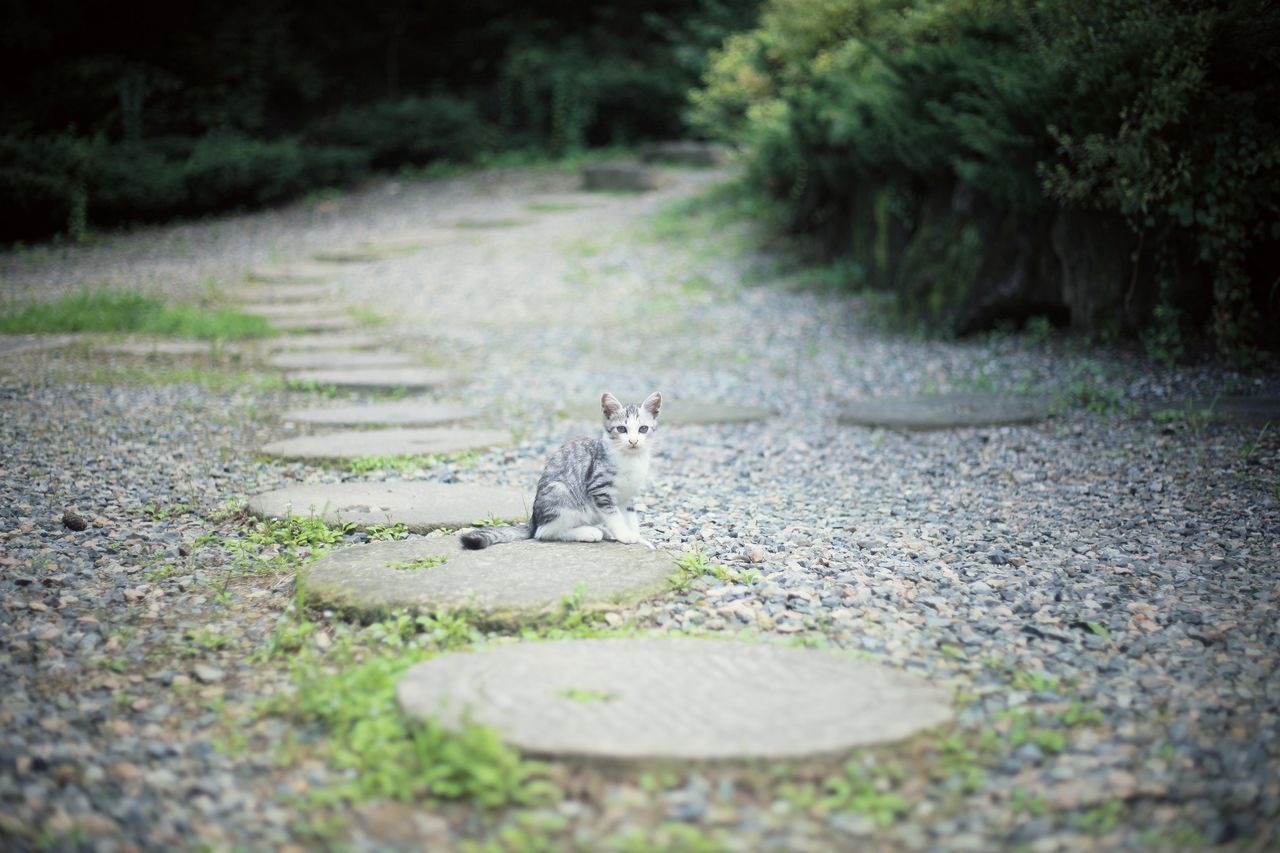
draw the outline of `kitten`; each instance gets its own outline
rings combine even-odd
[[[463,548],[482,549],[494,544],[532,538],[545,541],[596,542],[609,538],[624,544],[640,543],[654,547],[640,536],[639,519],[633,503],[646,484],[649,466],[649,442],[656,431],[662,396],[654,391],[639,405],[623,405],[608,392],[602,395],[603,431],[600,438],[575,438],[563,445],[550,457],[539,481],[530,522],[522,525],[482,528],[460,534]]]

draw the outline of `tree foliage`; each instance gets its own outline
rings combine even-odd
[[[1137,318],[1113,311],[1108,331],[1162,325],[1163,340],[1175,341],[1205,318],[1220,350],[1244,358],[1255,345],[1280,340],[1277,247],[1280,243],[1280,66],[1280,6],[1257,0],[1221,0],[1212,3],[1142,0],[769,0],[755,30],[734,35],[714,54],[702,87],[691,96],[693,124],[708,134],[739,142],[749,148],[752,179],[782,201],[793,229],[816,234],[833,255],[857,249],[862,190],[870,188],[908,240],[921,229],[931,192],[958,186],[1023,222],[1071,211],[1128,224],[1137,258],[1133,265],[1158,293]]]
[[[556,153],[592,145],[681,135],[685,94],[703,72],[707,50],[753,17],[758,0],[619,0],[575,6],[539,0],[516,4],[485,0],[464,4],[410,4],[397,0],[372,6],[321,0],[162,3],[155,0],[91,2],[12,0],[6,4],[0,55],[7,93],[0,105],[0,239],[31,238],[69,230],[274,202],[306,189],[351,180],[369,171],[444,160],[463,162],[499,149],[526,148]]]

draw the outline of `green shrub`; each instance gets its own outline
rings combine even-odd
[[[480,155],[495,150],[500,144],[499,128],[482,117],[474,102],[447,95],[434,95],[423,97],[409,97],[345,110],[313,127],[308,135],[317,142],[363,151],[375,167],[388,168],[409,164],[421,165],[439,160],[461,163],[470,162]]]
[[[963,220],[973,210],[987,211],[993,233],[1021,222],[1034,251],[1053,258],[1049,224],[1065,211],[1128,222],[1137,259],[1130,281],[1101,283],[1104,292],[1126,293],[1121,304],[1083,319],[1102,333],[1179,318],[1204,320],[1221,353],[1244,359],[1258,343],[1280,342],[1280,289],[1276,288],[1274,259],[1280,243],[1280,123],[1273,105],[1280,102],[1273,47],[1280,39],[1280,9],[1237,0],[1208,4],[1171,4],[1154,0],[1039,0],[770,0],[755,30],[727,39],[691,100],[691,119],[702,131],[749,148],[749,179],[781,204],[791,230],[814,235],[829,258],[856,253],[871,282],[917,292],[916,283],[901,280],[943,260],[945,253],[931,252],[928,263],[909,263],[915,238],[935,242],[951,230],[931,215],[929,234],[920,229],[928,199],[956,194],[950,215]],[[913,300],[915,309],[928,315],[966,289],[952,276],[938,276],[940,291]]]

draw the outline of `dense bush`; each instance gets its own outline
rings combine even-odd
[[[685,94],[704,70],[708,50],[753,16],[760,0],[655,0],[642,4],[609,0],[580,7],[542,0],[513,4],[495,0],[458,4],[381,4],[373,8],[330,0],[274,0],[268,3],[197,0],[182,4],[76,4],[12,0],[5,8],[7,40],[0,62],[8,86],[0,110],[0,241],[278,201],[305,189],[342,183],[370,168],[390,170],[442,160],[465,163],[491,150],[521,148],[557,154],[590,145],[628,142],[681,134]]]
[[[362,150],[376,167],[389,168],[409,164],[419,165],[439,160],[463,163],[472,161],[480,154],[496,150],[502,143],[497,126],[482,117],[475,102],[448,95],[436,95],[427,97],[410,97],[348,109],[311,127],[307,136],[318,142]]]
[[[292,140],[269,142],[231,134],[214,134],[199,140],[177,138],[111,143],[100,137],[88,141],[67,135],[30,138],[0,136],[0,194],[6,201],[0,227],[11,238],[39,238],[60,230],[78,236],[92,224],[107,225],[142,222],[236,208],[249,208],[289,198],[311,187],[341,185],[365,173],[368,158],[362,151],[336,146],[302,146]]]
[[[1096,3],[1079,0],[771,0],[756,30],[726,40],[692,101],[693,119],[704,131],[748,146],[751,179],[782,202],[792,229],[814,234],[829,256],[855,255],[862,283],[895,288],[909,308],[954,331],[966,331],[1010,313],[1065,311],[1079,327],[1106,334],[1142,326],[1167,355],[1175,352],[1182,333],[1207,317],[1217,346],[1235,356],[1278,336],[1280,298],[1274,291],[1274,250],[1280,240],[1277,56],[1271,46],[1280,42],[1280,9],[1237,0],[1211,4],[1124,0]],[[1129,226],[1117,237],[1111,221]]]

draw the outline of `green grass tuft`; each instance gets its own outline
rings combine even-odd
[[[194,305],[168,305],[154,298],[134,292],[97,289],[64,296],[49,302],[32,303],[0,315],[0,333],[43,333],[98,332],[160,335],[201,340],[235,340],[269,336],[274,333],[266,319],[233,310],[223,309],[214,310]]]

